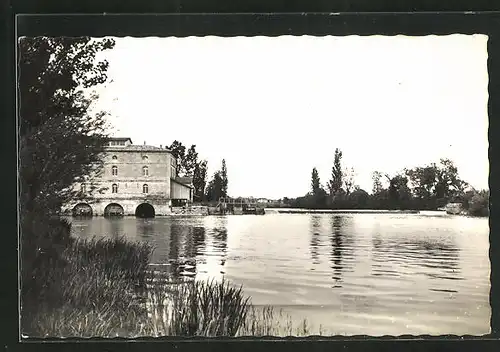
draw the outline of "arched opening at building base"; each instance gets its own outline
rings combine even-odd
[[[110,203],[112,204],[107,205],[105,209],[104,210],[104,216],[107,217],[120,217],[124,216],[124,209],[120,204],[114,203]]]
[[[72,215],[75,217],[92,217],[93,214],[92,209],[90,205],[86,203],[80,203],[76,205],[75,205],[72,210]]]
[[[135,216],[139,218],[154,218],[155,216],[155,211],[154,207],[150,204],[146,203],[142,203],[137,207],[135,212]]]

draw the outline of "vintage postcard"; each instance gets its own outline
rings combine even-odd
[[[21,271],[21,333],[24,338],[41,337],[241,336],[482,335],[490,333],[488,103],[487,36],[454,34],[438,36],[396,36],[116,37],[19,37],[17,45]]]

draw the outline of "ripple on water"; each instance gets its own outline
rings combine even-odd
[[[154,263],[173,270],[179,275],[204,279],[224,277],[238,285],[243,285],[245,293],[252,296],[252,303],[282,307],[298,321],[305,318],[313,325],[335,333],[381,335],[420,334],[484,334],[489,332],[490,309],[489,305],[490,273],[487,219],[471,219],[458,217],[379,214],[340,215],[336,214],[299,214],[295,215],[267,214],[263,217],[247,216],[172,218],[159,218],[146,223],[139,219],[124,218],[113,222],[98,218],[90,220],[73,220],[73,233],[77,236],[88,237],[94,234],[127,235],[128,239],[148,241],[155,245]]]

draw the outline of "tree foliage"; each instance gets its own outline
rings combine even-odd
[[[383,189],[383,186],[381,181],[382,175],[382,173],[378,171],[374,171],[372,174],[372,179],[373,183],[372,194],[376,194],[380,193]]]
[[[220,192],[222,197],[227,197],[228,195],[228,180],[227,169],[225,159],[223,159],[220,173],[221,181],[221,192]]]
[[[467,183],[461,180],[458,174],[458,169],[450,159],[441,159],[439,165],[433,163],[429,165],[418,167],[412,169],[406,170],[406,174],[409,179],[411,185],[412,193],[418,206],[423,209],[431,209],[443,206],[450,201],[459,201],[464,195]]]
[[[174,140],[168,148],[170,149],[172,154],[177,159],[176,176],[192,177],[194,186],[193,199],[196,202],[201,202],[205,200],[206,193],[205,195],[207,180],[207,160],[199,160],[199,155],[196,149],[196,145],[191,145],[188,149],[179,140]]]
[[[334,157],[334,163],[332,167],[331,174],[331,178],[327,185],[328,191],[330,196],[333,197],[342,189],[343,181],[343,174],[341,162],[342,156],[342,151],[336,147]]]
[[[320,208],[324,207],[326,203],[326,196],[327,194],[321,184],[319,175],[317,169],[313,168],[311,175],[311,195],[307,198],[307,202],[311,204],[310,207]]]
[[[198,154],[196,150],[196,145],[191,145],[191,146],[187,151],[184,156],[182,160],[182,168],[185,175],[185,176],[192,177],[194,176],[195,169],[198,163]]]
[[[103,147],[107,141],[105,113],[89,114],[89,108],[96,97],[84,90],[105,82],[107,78],[106,71],[109,64],[105,61],[97,61],[96,53],[114,47],[114,41],[109,39],[95,40],[88,37],[72,38],[59,37],[55,38],[37,37],[35,38],[20,38],[19,43],[19,114],[20,189],[21,210],[26,211],[41,212],[57,212],[62,204],[78,196],[79,192],[70,187],[77,181],[92,181],[92,176],[100,169]],[[91,192],[96,187],[88,187]]]
[[[320,180],[317,169],[315,168],[313,168],[311,176],[311,194],[313,195],[317,195],[320,191],[321,187]]]
[[[473,190],[468,192],[467,192],[463,198],[462,205],[467,211],[469,215],[474,216],[489,216],[489,202],[490,192],[486,190],[479,191]]]
[[[351,208],[367,209],[369,206],[370,195],[364,190],[359,188],[356,188],[353,192],[349,194],[347,201],[348,201],[348,207]]]
[[[355,188],[355,173],[354,168],[346,168],[343,173],[343,180],[344,188],[346,196],[350,196],[349,195]]]
[[[208,201],[218,201],[222,196],[222,180],[221,173],[220,171],[216,171],[207,186],[206,193],[206,197]]]
[[[193,181],[194,191],[193,200],[197,202],[201,202],[205,200],[205,192],[207,173],[207,160],[203,160],[197,162],[195,166],[193,177]]]
[[[25,37],[18,40],[19,140],[20,190],[22,277],[22,294],[24,303],[30,294],[35,298],[42,289],[40,285],[47,287],[52,283],[37,281],[37,272],[49,270],[62,260],[60,253],[69,239],[69,228],[48,216],[60,211],[61,205],[81,195],[80,190],[73,187],[76,182],[89,182],[88,193],[96,190],[93,179],[101,168],[103,147],[107,144],[107,126],[104,112],[92,114],[88,110],[96,97],[90,93],[89,89],[106,81],[108,62],[97,60],[97,52],[113,48],[115,42],[109,39],[95,40],[89,37],[71,38]]]
[[[403,209],[403,210],[411,208],[411,192],[408,186],[408,178],[402,174],[397,174],[393,177],[386,175],[389,182],[388,196],[389,200],[389,208],[394,209]]]
[[[206,192],[205,197],[207,201],[213,202],[217,201],[222,197],[228,197],[228,182],[227,169],[225,159],[223,159],[221,169],[216,171],[208,184],[206,188]]]
[[[433,198],[433,194],[436,182],[438,170],[436,164],[431,164],[433,165],[422,167],[417,167],[413,169],[406,170],[406,175],[408,176],[413,192],[414,198],[415,196],[417,202],[423,207],[433,207],[435,202]]]
[[[176,140],[174,140],[170,146],[167,148],[169,149],[176,160],[176,175],[174,176],[183,176],[185,173],[185,166],[186,148],[182,143]]]
[[[372,193],[370,194],[356,186],[354,170],[346,169],[342,172],[340,161],[342,154],[337,148],[335,162],[332,171],[332,179],[327,183],[330,196],[326,203],[320,195],[322,190],[317,169],[314,168],[311,177],[311,192],[302,197],[291,199],[287,198],[287,202],[291,207],[308,208],[356,209],[361,208],[404,210],[414,209],[419,210],[436,210],[451,202],[461,202],[470,215],[479,216],[484,216],[488,215],[489,195],[487,191],[466,191],[468,184],[459,177],[457,168],[451,160],[442,158],[438,164],[434,163],[427,165],[404,170],[391,176],[386,173],[387,187],[382,183],[383,175],[379,170],[372,173],[373,184]],[[337,183],[340,179],[343,183]],[[332,192],[335,196],[331,197]]]

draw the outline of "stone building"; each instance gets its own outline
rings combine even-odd
[[[91,186],[84,183],[74,184],[80,190],[83,195],[87,194],[86,201],[76,200],[64,206],[62,212],[76,215],[91,215],[95,216],[128,215],[143,217],[151,217],[171,214],[173,206],[191,204],[193,197],[193,191],[192,178],[176,177],[176,160],[169,149],[146,145],[133,145],[131,138],[111,138],[105,152],[103,168],[93,184],[100,192],[94,191],[90,197],[87,187]]]

